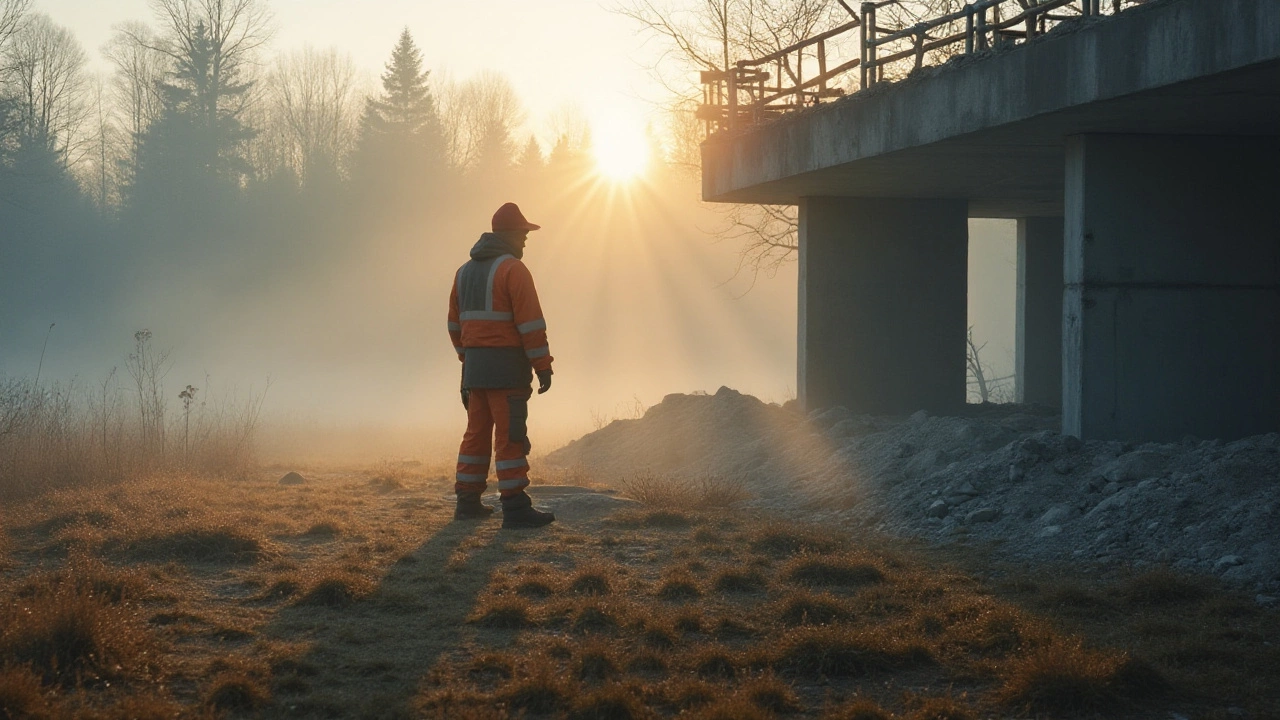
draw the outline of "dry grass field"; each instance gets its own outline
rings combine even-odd
[[[1072,570],[1000,568],[972,554],[947,555],[826,528],[786,523],[730,508],[712,508],[649,481],[640,491],[645,507],[533,531],[501,531],[497,520],[454,524],[444,468],[386,467],[309,474],[306,485],[280,486],[275,468],[234,481],[172,476],[52,491],[7,503],[0,526],[0,717],[170,718],[175,717],[454,718],[800,718],[962,720],[969,718],[1259,718],[1280,716],[1280,616],[1221,589],[1160,570],[1094,579]]]

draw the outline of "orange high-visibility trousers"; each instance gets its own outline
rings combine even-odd
[[[468,425],[459,450],[455,488],[457,494],[481,494],[486,490],[491,452],[496,448],[496,470],[500,495],[504,498],[520,495],[529,484],[527,456],[531,447],[527,437],[527,410],[531,388],[503,389],[472,388],[470,392],[468,407]]]

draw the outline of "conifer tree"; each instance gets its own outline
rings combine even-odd
[[[443,135],[434,99],[428,84],[429,71],[423,69],[422,56],[407,27],[402,32],[382,76],[382,94],[367,100],[361,123],[360,153],[362,165],[407,162],[417,166],[424,163],[437,168],[443,165]]]

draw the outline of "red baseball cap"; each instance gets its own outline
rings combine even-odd
[[[529,222],[515,203],[508,202],[502,205],[494,214],[492,220],[492,228],[493,232],[508,231],[529,231],[538,230],[541,226]]]

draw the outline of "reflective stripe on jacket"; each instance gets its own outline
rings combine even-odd
[[[530,271],[518,257],[523,254],[506,243],[501,233],[485,233],[471,250],[472,259],[457,271],[450,297],[448,330],[455,349],[464,363],[464,386],[479,388],[507,388],[528,386],[532,379],[532,370],[550,370],[552,361],[546,334],[546,325]]]

